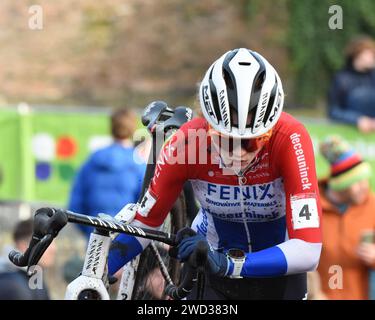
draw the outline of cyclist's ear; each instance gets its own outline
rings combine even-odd
[[[178,247],[177,247],[184,238],[195,236],[197,234],[192,228],[188,227],[184,227],[177,232],[176,236],[176,240],[177,246],[173,247],[172,247],[169,249],[169,253],[170,257],[175,258],[177,259],[178,249]]]

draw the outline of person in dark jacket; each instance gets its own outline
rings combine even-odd
[[[49,300],[50,298],[49,291],[43,279],[43,271],[47,268],[52,266],[55,260],[56,247],[53,241],[45,252],[38,265],[41,267],[39,275],[34,275],[33,278],[29,278],[26,273],[26,268],[19,268],[13,265],[9,260],[7,254],[0,258],[0,300]],[[13,238],[16,250],[24,253],[27,249],[33,233],[33,221],[31,219],[18,222],[13,232]]]
[[[349,44],[346,50],[346,66],[335,75],[329,91],[328,104],[328,114],[330,119],[340,122],[355,125],[360,132],[367,133],[375,131],[375,43],[371,38],[362,36],[352,40]]]
[[[122,109],[113,113],[111,117],[111,131],[114,142],[109,146],[94,152],[83,165],[77,173],[71,192],[68,208],[72,211],[92,216],[102,213],[114,216],[128,203],[133,203],[137,201],[140,194],[145,170],[145,164],[137,154],[132,142],[132,138],[136,127],[136,116],[134,112],[127,109]],[[86,236],[88,238],[92,229],[91,227],[79,226]]]

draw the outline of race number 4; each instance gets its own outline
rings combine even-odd
[[[313,196],[300,195],[296,195],[291,197],[291,204],[293,224],[293,229],[296,230],[307,228],[319,228],[319,217],[316,198]]]

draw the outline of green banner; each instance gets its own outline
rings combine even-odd
[[[33,156],[33,178],[35,182],[33,192],[28,200],[40,200],[57,203],[64,205],[67,203],[69,193],[74,176],[76,172],[91,152],[101,147],[110,143],[108,116],[103,114],[53,113],[39,113],[32,116],[32,129],[30,141],[31,145],[31,152]]]
[[[0,200],[18,200],[22,193],[22,185],[21,180],[22,176],[21,165],[21,155],[19,151],[21,147],[20,126],[20,118],[18,113],[7,110],[1,110],[0,115],[0,137],[1,141],[0,154]]]
[[[67,202],[71,186],[75,173],[91,152],[110,143],[108,114],[104,113],[96,113],[58,112],[46,112],[33,110],[26,106],[20,108],[0,110],[0,137],[2,144],[0,151],[0,200],[42,201],[64,206]]]

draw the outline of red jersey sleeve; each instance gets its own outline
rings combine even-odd
[[[290,239],[297,238],[309,242],[317,243],[321,242],[321,209],[317,179],[316,174],[313,146],[309,134],[303,125],[296,121],[291,125],[283,129],[282,137],[278,142],[273,155],[276,159],[276,165],[284,183],[286,199],[286,219],[288,234]]]

